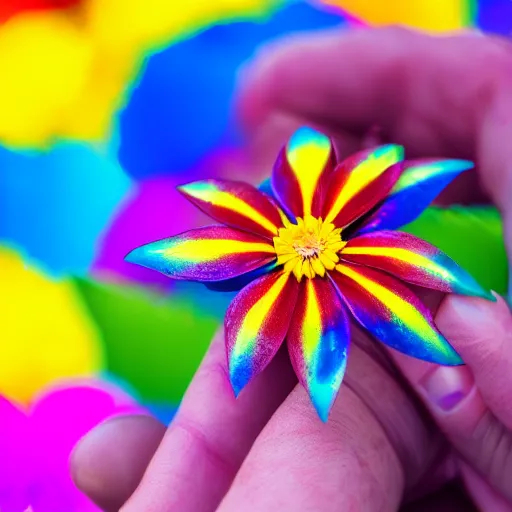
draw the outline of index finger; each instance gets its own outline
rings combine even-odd
[[[294,386],[296,379],[285,352],[280,351],[259,378],[250,383],[237,400],[229,382],[223,330],[215,338],[188,389],[178,411],[154,456],[138,488],[122,509],[123,512],[131,512],[143,510],[178,510],[182,512],[197,512],[215,510],[231,483],[239,467],[261,430]]]
[[[437,156],[475,159],[480,168],[480,177],[498,206],[506,213],[511,189],[511,150],[509,142],[512,135],[512,45],[487,37],[467,36],[433,37],[403,29],[387,28],[344,32],[337,31],[291,41],[265,51],[245,76],[238,102],[240,114],[245,125],[252,129],[273,112],[286,113],[333,130],[342,129],[362,134],[372,125],[378,124],[386,137],[405,146],[409,155]]]

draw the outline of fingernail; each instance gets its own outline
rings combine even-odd
[[[81,450],[85,447],[87,452],[99,442],[103,442],[106,435],[110,434],[114,430],[118,429],[119,422],[126,422],[126,418],[131,421],[134,417],[136,422],[139,418],[146,418],[152,416],[141,409],[139,411],[135,410],[125,414],[115,415],[104,420],[91,429],[76,442],[72,452],[76,452],[80,449]]]
[[[483,314],[485,315],[488,304],[480,298],[465,296],[454,295],[452,298],[451,304],[458,313],[472,320],[479,317]],[[491,295],[492,299],[495,297]]]
[[[441,304],[435,317],[435,323],[446,338],[451,339],[456,339],[460,338],[460,332],[466,333],[480,324],[485,325],[487,321],[489,303],[479,298],[455,295],[449,295]]]
[[[441,366],[436,368],[424,377],[420,382],[420,387],[433,407],[439,409],[444,412],[451,412],[470,394],[474,386],[474,381],[470,371],[467,367],[449,367]]]

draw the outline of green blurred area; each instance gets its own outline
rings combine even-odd
[[[100,329],[105,347],[106,364],[108,372],[120,377],[136,389],[143,401],[154,403],[165,403],[178,404],[220,323],[219,319],[208,311],[197,306],[188,295],[175,294],[168,297],[162,297],[132,286],[120,286],[106,285],[83,279],[77,278],[75,283],[92,315]]]

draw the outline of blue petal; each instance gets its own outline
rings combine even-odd
[[[356,235],[379,230],[393,230],[401,227],[415,220],[453,179],[463,172],[473,168],[474,163],[463,160],[423,160],[421,161],[409,161],[404,172],[389,195],[373,213],[363,221],[357,230]]]

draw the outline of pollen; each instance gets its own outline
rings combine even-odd
[[[318,275],[324,277],[327,270],[332,270],[339,260],[338,253],[346,244],[341,237],[341,229],[335,228],[333,224],[311,216],[297,219],[297,224],[291,224],[287,223],[286,227],[279,229],[278,234],[273,240],[279,266],[284,264],[284,271],[293,272],[299,282],[305,276],[311,279]]]

